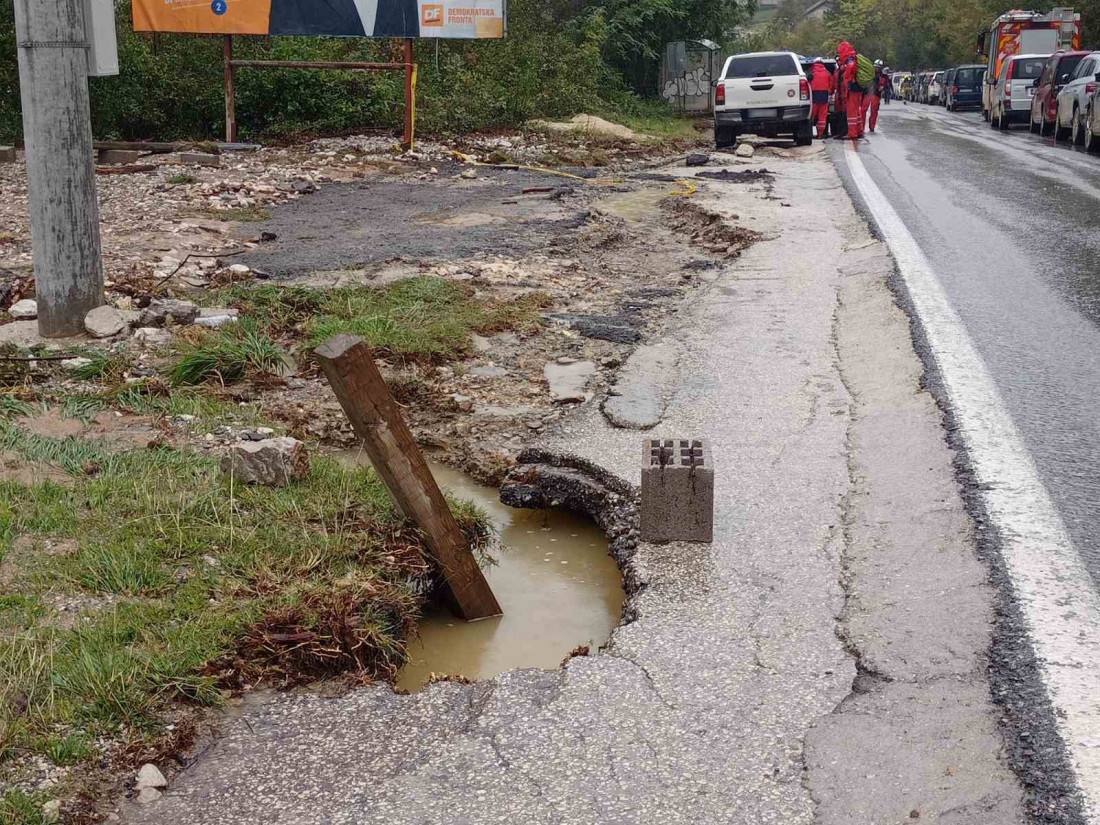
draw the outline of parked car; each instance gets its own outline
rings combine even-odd
[[[930,105],[940,105],[943,98],[943,92],[945,72],[941,71],[936,71],[932,76],[929,82],[927,101]]]
[[[1032,97],[1030,119],[1030,131],[1045,135],[1055,128],[1057,96],[1088,52],[1060,50],[1054,53],[1047,61],[1040,76],[1035,83],[1035,90]]]
[[[1063,140],[1070,136],[1074,145],[1081,145],[1085,138],[1085,126],[1084,115],[1091,103],[1098,85],[1096,77],[1100,70],[1100,52],[1091,52],[1082,58],[1056,97],[1054,131],[1056,140]]]
[[[1003,60],[999,75],[993,82],[990,94],[990,126],[1005,131],[1012,122],[1025,122],[1030,118],[1031,98],[1035,91],[1034,81],[1040,77],[1049,54],[1026,54],[1012,56]]]
[[[715,86],[714,114],[716,147],[723,148],[734,145],[739,134],[753,134],[769,137],[791,134],[797,146],[811,145],[813,138],[813,128],[810,118],[811,105],[810,84],[795,55],[787,50],[733,55],[727,59],[720,79]]]
[[[1084,143],[1086,150],[1091,152],[1100,151],[1100,87],[1093,94],[1085,114],[1085,120]],[[1096,79],[1100,82],[1100,74]]]
[[[957,111],[961,107],[981,107],[982,84],[986,68],[984,64],[971,64],[957,67],[949,74],[949,78],[945,84],[945,106],[950,111]]]

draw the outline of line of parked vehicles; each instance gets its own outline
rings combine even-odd
[[[980,108],[992,128],[1004,131],[1013,123],[1028,123],[1031,132],[1082,145],[1089,151],[1100,151],[1100,52],[1080,48],[1080,15],[1069,8],[1056,8],[1049,13],[1014,10],[998,17],[978,39],[978,51],[986,55],[987,62],[913,73],[899,72],[891,76],[895,96],[901,99],[944,107],[951,111],[972,107]]]

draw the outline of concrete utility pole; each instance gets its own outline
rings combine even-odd
[[[20,81],[39,330],[43,337],[60,337],[81,333],[86,312],[104,303],[102,265],[89,104],[87,41],[83,0],[14,0]]]

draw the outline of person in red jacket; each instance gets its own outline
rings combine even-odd
[[[857,69],[856,52],[848,41],[843,41],[837,46],[838,105],[839,109],[842,94],[847,120],[847,131],[845,138],[856,140],[863,136],[863,92],[857,81]]]
[[[869,131],[874,133],[877,122],[878,114],[885,87],[889,84],[889,77],[885,74],[883,60],[876,60],[874,64],[875,68],[875,76],[870,93],[864,98],[864,112],[870,111]]]
[[[818,139],[825,137],[828,116],[830,91],[833,85],[833,78],[822,59],[818,57],[814,62],[812,70],[811,87],[812,106],[811,111],[811,119],[816,125]]]

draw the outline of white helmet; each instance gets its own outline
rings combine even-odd
[[[880,59],[874,61],[874,66],[880,68],[882,68],[884,65],[883,61]]]

